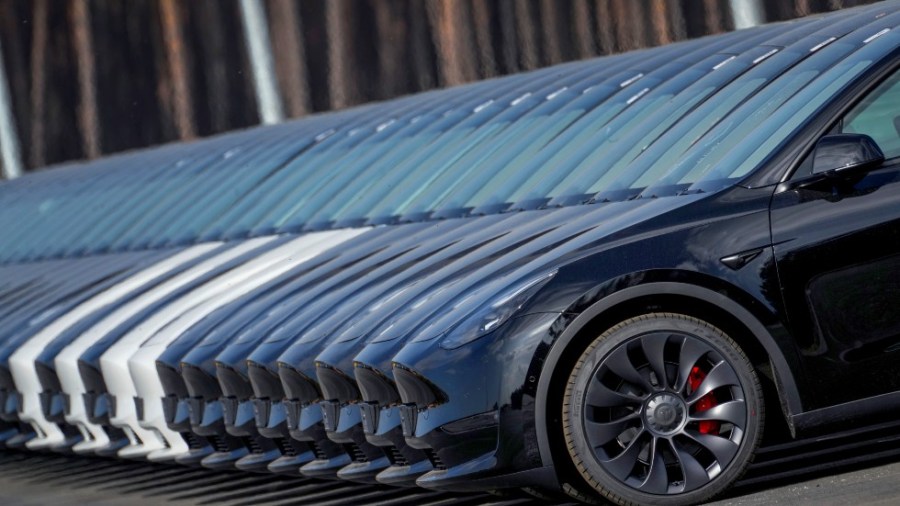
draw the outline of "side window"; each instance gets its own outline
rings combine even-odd
[[[829,130],[826,134],[843,133],[858,133],[868,135],[874,139],[885,155],[886,159],[900,157],[900,72],[896,72],[869,93],[863,100],[847,113]],[[795,171],[791,179],[800,179],[811,175],[814,152],[810,152]]]
[[[842,129],[842,133],[856,133],[869,135],[875,140],[888,159],[900,156],[900,72],[894,74],[874,90],[845,116]]]

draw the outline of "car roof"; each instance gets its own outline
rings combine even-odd
[[[890,55],[896,46],[897,5],[876,5],[557,66],[239,132],[63,166],[0,184],[4,204],[0,222],[8,238],[0,248],[0,263],[176,246],[197,242],[278,233],[445,218],[587,202],[708,191],[737,183],[755,170],[812,115],[866,69]]]

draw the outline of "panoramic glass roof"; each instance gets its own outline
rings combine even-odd
[[[712,191],[740,180],[750,174],[837,94],[871,67],[890,55],[898,45],[897,14],[880,16],[882,8],[877,5],[820,18],[809,18],[528,72],[211,138],[72,164],[0,184],[0,226],[7,236],[0,250],[0,263],[162,247],[268,234],[431,219],[647,196],[673,196],[696,190]]]

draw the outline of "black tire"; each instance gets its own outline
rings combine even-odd
[[[623,321],[596,338],[578,359],[568,379],[562,405],[562,430],[571,459],[586,487],[577,486],[619,504],[683,505],[706,501],[724,490],[743,474],[761,440],[764,421],[763,393],[751,363],[738,345],[720,329],[693,317],[668,313],[652,313]]]

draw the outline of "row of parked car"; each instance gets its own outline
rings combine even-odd
[[[599,494],[620,503],[682,504],[706,500],[732,483],[751,460],[769,420],[782,419],[793,435],[862,415],[875,416],[899,402],[900,378],[892,352],[900,348],[900,318],[890,303],[900,281],[900,173],[891,161],[900,153],[900,85],[896,74],[900,4],[890,2],[531,72],[261,128],[44,171],[1,184],[0,311],[0,440],[9,447],[144,459],[178,464],[446,490],[524,489],[537,494],[565,493],[583,500]]]

